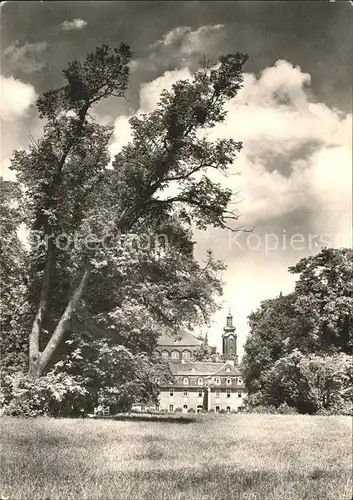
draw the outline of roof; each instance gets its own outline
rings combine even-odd
[[[199,375],[210,376],[215,374],[220,375],[240,375],[241,373],[238,368],[233,366],[229,363],[223,362],[190,362],[186,363],[170,364],[170,370],[173,375],[194,375],[192,374]],[[225,369],[229,367],[231,369],[229,372]]]
[[[186,330],[179,330],[174,336],[165,334],[165,333],[160,336],[158,340],[158,347],[171,346],[200,346],[202,343],[202,341],[196,338],[196,337]]]

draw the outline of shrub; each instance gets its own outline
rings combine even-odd
[[[277,413],[282,414],[286,414],[290,415],[294,414],[298,414],[298,413],[297,409],[287,405],[287,403],[282,403],[277,409]]]
[[[175,412],[180,413],[178,412],[182,412],[182,408],[181,407],[177,407],[175,410]]]
[[[189,413],[195,413],[195,410],[192,408],[190,408],[186,411]]]
[[[5,397],[4,411],[5,415],[31,417],[40,416],[79,416],[84,413],[87,402],[89,396],[87,391],[83,386],[83,380],[79,377],[74,377],[64,373],[55,374],[50,372],[36,380],[29,380],[22,372],[18,372],[8,378],[6,388],[7,393]]]
[[[276,409],[275,406],[269,405],[259,405],[254,407],[250,406],[245,408],[244,411],[246,413],[250,413],[269,414],[274,414],[276,413]]]

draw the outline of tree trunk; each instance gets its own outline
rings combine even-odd
[[[31,378],[37,378],[41,376],[51,360],[54,353],[64,336],[67,330],[74,313],[82,297],[83,293],[91,272],[91,268],[89,265],[85,271],[78,286],[73,292],[66,308],[59,322],[41,355],[38,350],[38,358],[30,366],[28,374]]]
[[[40,298],[36,314],[33,323],[31,332],[29,338],[29,370],[28,375],[33,378],[39,377],[42,374],[40,356],[40,332],[42,327],[48,304],[48,297],[50,288],[51,274],[55,259],[55,247],[53,239],[53,235],[50,235],[50,226],[47,219],[44,225],[45,235],[49,237],[48,242],[47,257],[47,261],[44,273]],[[71,138],[60,159],[57,170],[54,176],[51,187],[50,192],[54,193],[56,189],[60,186],[62,170],[66,160],[73,146],[78,139],[90,105],[86,103],[80,113],[80,118],[75,132]]]
[[[48,304],[48,299],[51,277],[51,273],[54,262],[54,253],[55,251],[54,244],[51,237],[48,242],[48,256],[43,278],[40,299],[37,311],[29,338],[29,375],[34,378],[38,376],[40,352],[40,332],[42,327]]]

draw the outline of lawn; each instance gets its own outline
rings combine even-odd
[[[351,417],[341,417],[274,415],[200,415],[197,422],[189,424],[78,419],[74,420],[37,419],[27,420],[4,417],[0,419],[1,435],[0,498],[45,500],[96,499],[127,500],[221,499],[302,500],[321,499],[350,500],[352,496],[351,470],[352,472]]]

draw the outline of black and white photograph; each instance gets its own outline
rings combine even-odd
[[[0,500],[353,500],[352,429],[353,401],[352,90],[353,60],[353,0],[136,1],[0,1],[1,96],[0,303]]]

